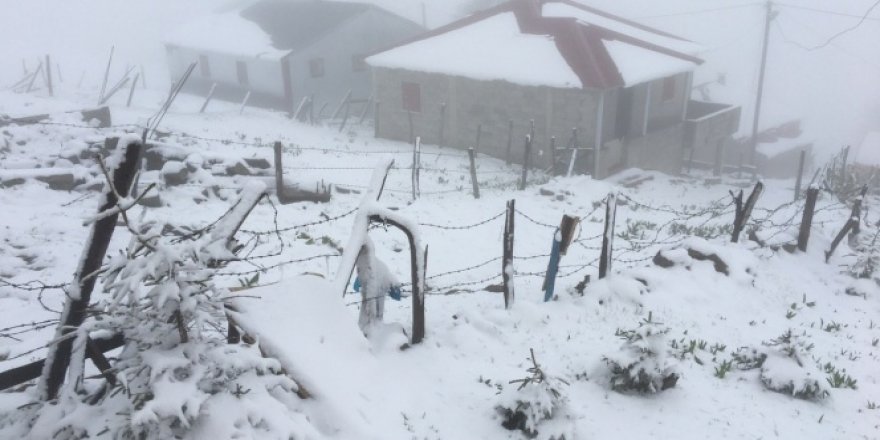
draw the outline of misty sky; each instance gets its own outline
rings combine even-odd
[[[816,141],[817,150],[827,152],[848,144],[859,144],[866,132],[880,129],[880,7],[856,29],[841,36],[826,47],[811,51],[804,48],[820,44],[836,33],[854,25],[875,0],[848,0],[842,3],[823,0],[790,0],[775,7],[779,11],[771,29],[771,46],[762,126],[802,118],[809,137]],[[22,60],[33,66],[37,57],[49,53],[59,64],[66,81],[83,81],[83,87],[98,87],[111,44],[116,46],[116,68],[122,71],[127,64],[144,64],[150,87],[167,87],[169,80],[161,41],[168,31],[194,17],[237,6],[241,1],[215,0],[87,0],[77,1],[45,0],[0,0],[0,28],[6,36],[0,44],[0,81],[8,85],[22,77]],[[711,99],[743,106],[742,134],[749,132],[757,82],[764,14],[763,3],[743,0],[593,0],[587,3],[695,41],[704,46],[706,63],[697,70],[695,84],[707,84]],[[457,18],[470,8],[492,4],[494,0],[359,0],[374,3],[421,23],[423,6],[429,26],[437,26]],[[812,8],[841,13],[836,15],[804,9]]]

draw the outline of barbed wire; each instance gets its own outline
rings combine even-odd
[[[449,225],[443,225],[427,223],[419,223],[420,226],[448,230],[463,230],[475,228],[484,225],[493,221],[505,215],[507,211],[502,211],[496,215],[481,221],[472,224],[451,226]]]
[[[255,235],[274,235],[278,233],[285,232],[301,228],[334,222],[335,221],[350,216],[357,212],[359,208],[356,207],[344,213],[321,220],[314,221],[267,231],[256,231],[243,229],[239,232]]]

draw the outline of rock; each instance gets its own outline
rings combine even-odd
[[[164,203],[161,198],[160,194],[156,193],[154,194],[148,195],[140,199],[139,204],[145,207],[150,208],[158,208],[164,206]]]
[[[226,174],[230,176],[249,176],[253,174],[248,166],[244,162],[240,161],[232,165],[226,165]]]
[[[555,192],[551,190],[543,188],[540,188],[539,190],[539,194],[543,196],[554,196],[555,194]]]
[[[0,188],[7,188],[20,185],[24,183],[26,179],[20,178],[11,178],[13,179],[9,179],[0,181]]]
[[[166,184],[170,186],[182,185],[188,182],[189,171],[183,162],[175,161],[169,161],[164,164],[161,170],[162,177]]]
[[[196,153],[194,153],[187,156],[184,162],[189,172],[193,173],[198,170],[203,168],[205,162],[203,157]]]
[[[267,169],[271,168],[271,164],[266,159],[262,158],[245,158],[244,160],[247,165],[252,168],[259,169]]]
[[[176,146],[157,144],[148,144],[143,154],[144,164],[147,170],[158,170],[162,169],[165,163],[170,160],[183,161],[190,155],[186,150]]]
[[[84,182],[82,181],[78,181],[72,173],[62,173],[56,174],[35,177],[37,180],[48,184],[50,189],[64,191],[70,191],[74,189],[74,187]]]

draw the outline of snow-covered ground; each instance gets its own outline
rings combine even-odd
[[[423,147],[420,199],[411,201],[411,146],[373,138],[370,126],[356,124],[339,133],[336,125],[310,126],[290,121],[282,115],[218,102],[200,116],[198,97],[181,95],[159,129],[173,133],[162,141],[185,148],[188,163],[233,163],[240,158],[272,158],[271,143],[282,141],[287,183],[324,181],[337,187],[330,203],[259,204],[238,234],[259,259],[222,268],[216,282],[231,289],[259,272],[258,286],[242,297],[242,326],[257,332],[267,354],[280,359],[292,378],[308,389],[313,398],[261,415],[277,422],[280,416],[315,438],[520,438],[522,434],[504,429],[497,408],[518,387],[509,381],[526,377],[531,348],[546,372],[566,380],[568,401],[542,435],[565,431],[567,438],[878,438],[880,289],[872,282],[858,282],[843,272],[856,259],[845,242],[827,265],[822,254],[847,217],[850,208],[822,195],[808,253],[791,254],[760,247],[753,241],[728,244],[733,214],[727,190],[750,187],[749,181],[728,176],[713,184],[701,175],[674,177],[632,169],[601,183],[586,177],[552,178],[536,172],[527,190],[516,191],[519,170],[494,159],[478,157],[481,199],[471,197],[467,157],[459,149]],[[364,339],[357,328],[359,296],[350,291],[345,297],[325,286],[335,277],[341,248],[349,239],[354,215],[346,215],[359,205],[374,165],[390,158],[396,160],[380,202],[420,225],[421,239],[429,246],[426,338],[423,343],[401,352],[412,322],[410,300],[385,300],[387,326]],[[95,214],[97,192],[53,190],[38,181],[0,190],[4,214],[0,220],[0,272],[5,283],[23,283],[36,279],[49,285],[69,282],[89,231],[82,221]],[[59,116],[53,124],[4,128],[3,172],[51,166],[89,176],[89,169],[61,158],[89,143],[144,123],[164,98],[161,93],[143,91],[128,110],[119,96],[111,102],[115,129],[78,128],[70,116]],[[0,321],[5,329],[0,344],[3,370],[43,357],[65,295],[61,290],[28,291],[0,285]],[[622,352],[618,330],[635,329],[648,318],[669,329],[659,349],[681,377],[674,388],[652,396],[613,392],[605,359]],[[203,170],[189,184],[161,189],[162,208],[136,209],[133,217],[192,227],[205,226],[226,211],[246,182],[257,178],[273,185],[271,176],[229,177]],[[779,373],[737,369],[734,354],[742,347],[774,355],[776,348],[764,345],[789,330],[812,346],[804,362],[830,396],[815,403],[765,389],[761,379],[797,376],[799,369]],[[770,244],[791,242],[804,201],[773,211],[792,199],[792,181],[765,181],[767,187],[756,208],[752,224]],[[62,86],[61,99],[3,92],[0,111],[14,116],[86,107],[96,92]],[[554,230],[564,213],[583,218],[576,242],[562,259],[555,300],[544,304],[542,286]],[[515,279],[516,303],[508,311],[493,285],[500,284],[504,205],[516,198]],[[409,280],[409,254],[404,235],[378,227],[370,232],[379,256],[399,280]],[[606,194],[620,192],[612,276],[596,280]],[[240,412],[233,399],[207,406],[191,434],[229,437],[237,428],[219,430],[217,422]],[[0,409],[14,420],[32,396],[30,391],[0,394]],[[728,264],[728,275],[687,256],[686,247],[718,255]],[[856,380],[855,388],[831,388],[826,380],[835,370]],[[75,421],[92,437],[104,429],[101,415]],[[108,256],[129,243],[128,231],[118,227]],[[662,269],[650,260],[661,250],[676,266]],[[155,170],[142,175],[139,189],[163,180]],[[869,202],[866,235],[875,233],[873,202]],[[4,425],[8,435],[25,435],[20,425]],[[650,178],[633,188],[622,186],[636,176]],[[586,275],[592,276],[582,294],[576,290]],[[51,423],[34,432],[53,433]]]
[[[519,169],[490,158],[478,157],[481,199],[471,197],[467,157],[461,150],[423,146],[420,199],[411,199],[411,145],[374,139],[370,125],[353,124],[340,133],[335,125],[307,126],[277,114],[216,101],[200,115],[201,98],[181,94],[159,129],[171,133],[162,142],[182,148],[190,165],[212,162],[218,166],[193,173],[189,184],[164,188],[160,171],[145,172],[138,188],[160,183],[163,207],[134,210],[133,218],[190,227],[206,226],[228,210],[241,188],[256,179],[274,186],[272,176],[228,177],[215,172],[246,157],[272,160],[272,142],[283,142],[286,182],[309,188],[322,181],[335,187],[330,203],[280,205],[273,196],[257,206],[237,236],[258,259],[222,267],[215,281],[222,287],[237,288],[259,272],[258,287],[241,294],[242,326],[254,329],[268,355],[276,358],[314,398],[303,400],[287,392],[284,406],[247,406],[256,401],[229,394],[194,411],[202,416],[189,434],[198,438],[229,438],[247,422],[261,426],[266,439],[288,427],[305,439],[524,438],[520,432],[504,430],[497,406],[508,403],[531,366],[530,348],[545,371],[566,381],[567,402],[541,434],[566,433],[566,438],[880,438],[880,289],[871,281],[854,279],[845,272],[858,259],[846,240],[827,264],[824,252],[849,215],[849,207],[822,193],[808,253],[777,252],[745,239],[728,244],[733,214],[728,190],[749,189],[752,182],[727,175],[719,184],[700,175],[673,177],[633,169],[599,183],[587,177],[552,178],[533,172],[528,190],[518,192]],[[49,167],[100,184],[96,169],[65,160],[105,137],[142,126],[163,102],[169,83],[159,42],[166,31],[193,17],[232,4],[220,0],[115,2],[102,0],[73,3],[1,0],[0,28],[17,37],[0,46],[0,58],[16,62],[0,66],[0,80],[9,85],[21,76],[20,58],[33,68],[35,58],[49,51],[62,68],[57,98],[48,100],[43,89],[28,95],[0,91],[0,113],[14,117],[93,107],[110,44],[117,44],[112,79],[130,65],[144,64],[149,87],[137,90],[132,108],[124,108],[125,92],[111,99],[114,129],[83,128],[71,115],[58,115],[51,124],[0,127],[0,183]],[[82,223],[96,213],[97,191],[56,191],[29,179],[0,193],[0,372],[44,357],[66,294],[39,286],[70,283],[90,229]],[[380,202],[415,222],[428,249],[425,342],[401,352],[411,328],[411,298],[385,299],[385,326],[366,340],[358,330],[359,295],[329,289],[374,165],[390,158],[395,162]],[[871,42],[877,28],[866,25],[822,50],[807,53],[774,39],[768,89],[767,121],[778,122],[808,114],[807,128],[827,151],[860,140],[878,93]],[[761,6],[739,1],[610,2],[602,0],[597,5],[695,40],[710,49],[699,78],[713,83],[722,72],[727,83],[711,85],[712,98],[751,107],[762,13]],[[645,319],[669,329],[658,348],[680,377],[675,387],[650,396],[613,391],[606,359],[622,356],[620,331],[646,328]],[[31,389],[0,394],[0,438],[47,438],[66,422],[83,428],[82,437],[100,437],[111,415],[92,409],[47,421],[28,433],[21,424],[34,396]],[[768,181],[750,223],[769,244],[790,243],[797,232],[803,201],[774,210],[792,200],[792,181]],[[853,20],[786,8],[774,26],[772,35],[813,45]],[[564,213],[583,218],[576,242],[562,259],[555,300],[544,304],[542,286],[554,231]],[[516,303],[507,311],[499,292],[505,203],[516,198],[515,277]],[[410,280],[407,238],[394,229],[371,229],[378,256],[400,281]],[[612,276],[596,280],[606,195],[620,191]],[[762,382],[804,378],[805,371],[830,393],[818,402],[769,391]],[[770,343],[789,330],[809,349],[798,369]],[[432,27],[457,17],[471,1],[432,1],[425,8]],[[687,255],[685,247],[720,256],[729,266],[727,275]],[[768,370],[748,369],[734,358],[753,349],[768,354]],[[420,22],[420,2],[372,0]],[[862,237],[877,233],[877,199],[870,199]],[[118,227],[107,255],[115,255],[130,242],[128,230]],[[849,14],[861,14],[870,4],[856,1],[834,6]],[[833,373],[856,380],[854,387],[831,388]],[[661,249],[673,268],[656,266],[651,260]],[[824,9],[828,3],[817,0],[797,4]],[[651,178],[632,188],[621,184],[642,177]],[[692,14],[676,13],[716,7],[720,11]],[[588,274],[592,278],[580,294],[578,286]]]

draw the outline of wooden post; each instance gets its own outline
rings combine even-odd
[[[412,194],[413,201],[418,199],[420,191],[420,150],[421,138],[417,136],[413,148],[413,152],[411,172]]]
[[[438,138],[438,146],[444,146],[444,134],[446,122],[446,111],[447,103],[443,102],[440,109],[440,122]]]
[[[117,83],[108,91],[104,97],[100,102],[99,105],[104,105],[108,101],[120,90],[129,82],[129,77],[124,77],[121,81]]]
[[[577,148],[573,148],[571,154],[570,161],[567,172],[566,177],[571,177],[572,174],[574,169],[575,163],[577,159],[577,154],[578,150]]]
[[[126,107],[130,107],[131,105],[136,86],[140,77],[140,73],[137,73],[134,78],[132,83],[126,103]]]
[[[374,117],[374,137],[378,139],[380,132],[380,120],[381,122],[380,115],[381,101],[376,99],[374,106],[375,106]]]
[[[351,104],[350,100],[348,100],[345,105],[345,109],[343,115],[343,119],[341,123],[340,124],[339,132],[341,133],[344,129],[346,125],[350,115],[350,110]]]
[[[531,151],[532,145],[532,139],[531,135],[526,135],[525,148],[521,180],[519,190],[525,190],[527,185],[527,177],[530,164]]]
[[[799,160],[798,170],[795,184],[794,193],[794,200],[796,201],[799,199],[803,176],[804,168],[805,166],[806,150],[801,150]]]
[[[414,128],[413,117],[412,112],[408,110],[407,113],[409,132],[409,138],[408,138],[410,143],[414,142],[415,135],[414,132]]]
[[[366,102],[365,102],[361,113],[359,117],[359,124],[363,124],[364,121],[367,115],[368,114],[373,102],[373,95],[371,94],[368,98]]]
[[[515,204],[515,200],[511,200],[507,202],[507,210],[504,230],[503,243],[502,271],[503,289],[505,308],[509,309],[513,304],[515,296],[513,281],[514,270],[513,263],[514,234]]]
[[[85,318],[86,313],[97,278],[96,273],[101,267],[118,219],[118,214],[110,214],[93,223],[90,239],[76,271],[72,289],[68,293],[68,297],[61,315],[55,338],[58,342],[50,347],[42,373],[39,389],[40,398],[44,401],[55,399],[62,384],[71,359],[74,340],[71,333],[75,333]],[[112,184],[123,197],[128,195],[138,168],[142,147],[139,141],[132,142],[127,145],[118,145],[118,139],[107,139],[107,145],[125,149],[121,163],[112,172]],[[108,189],[103,194],[103,202],[99,209],[99,214],[115,208],[118,200],[115,194]]]
[[[601,177],[600,172],[601,152],[603,137],[604,111],[605,111],[605,96],[604,92],[599,92],[599,101],[597,113],[595,132],[595,139],[594,141],[595,145],[593,153],[593,179],[597,180]]]
[[[143,65],[140,65],[140,73],[142,88],[145,89],[147,88],[145,71],[144,70]]]
[[[481,140],[482,132],[482,124],[478,124],[477,129],[476,140],[474,150],[479,153]]]
[[[756,184],[753,190],[744,205],[742,201],[743,191],[739,192],[738,196],[734,197],[736,206],[736,210],[734,223],[734,227],[732,233],[731,242],[737,243],[742,232],[750,217],[752,211],[758,199],[763,191],[763,183],[759,181]]]
[[[557,173],[557,159],[556,140],[556,136],[551,136],[550,141],[551,165],[550,169],[551,171],[551,175],[555,176]]]
[[[342,109],[349,101],[352,93],[352,89],[349,89],[342,99],[337,107],[334,111],[331,117],[332,121],[333,120],[337,119]]]
[[[282,144],[279,140],[274,143],[274,159],[275,171],[276,191],[276,195],[279,200],[280,201],[284,199],[283,166],[282,157]]]
[[[805,206],[799,232],[797,248],[802,252],[806,252],[808,244],[815,208],[819,193],[819,189],[812,185],[807,191]]]
[[[840,243],[846,235],[848,233],[853,230],[853,229],[858,222],[857,218],[851,217],[847,221],[842,229],[835,238],[832,243],[829,249],[825,253],[825,260],[827,264],[831,257]]]
[[[46,75],[46,79],[48,91],[50,97],[54,96],[53,84],[52,77],[52,73],[50,57],[47,53],[45,56]]]
[[[114,52],[116,46],[111,46],[111,49],[102,83],[102,85],[98,102],[103,102],[105,94],[111,66]]]
[[[199,113],[204,113],[206,110],[215,92],[217,86],[217,82],[213,83],[199,111]]]
[[[724,140],[719,140],[716,149],[715,161],[713,171],[713,176],[720,176],[723,171]]]
[[[479,199],[480,195],[475,164],[475,152],[473,148],[469,148],[468,153],[470,165],[470,174],[472,183],[472,187],[473,195],[475,199]]]
[[[512,137],[513,133],[513,121],[511,118],[508,125],[508,136],[506,152],[506,164],[510,166],[511,160]]]
[[[43,66],[42,62],[40,62],[37,67],[30,79],[30,80],[26,89],[26,93],[29,93],[32,89],[34,83],[36,79],[40,74],[43,67]]]
[[[614,193],[610,193],[606,200],[606,211],[602,245],[599,264],[599,279],[603,279],[607,276],[611,269],[613,258],[612,258],[614,231],[615,228],[617,197]]]
[[[860,196],[855,199],[851,217],[855,219],[855,223],[852,232],[855,236],[861,232],[860,222],[861,223],[862,212],[862,208],[863,202],[868,190],[868,185],[864,184],[860,192]]]
[[[243,114],[244,109],[245,109],[251,95],[251,91],[247,91],[247,92],[241,104],[239,114]]]

